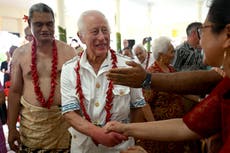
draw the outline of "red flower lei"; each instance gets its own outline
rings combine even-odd
[[[56,84],[57,72],[57,66],[58,62],[57,57],[57,49],[56,45],[55,40],[53,40],[53,44],[52,55],[53,53],[51,76],[51,87],[49,96],[47,102],[45,99],[41,91],[39,84],[39,76],[37,71],[36,60],[37,60],[36,55],[36,42],[34,38],[33,37],[32,48],[32,61],[31,66],[32,78],[34,86],[34,90],[36,94],[37,98],[37,99],[40,103],[42,107],[45,107],[49,109],[52,104],[54,100],[53,98],[54,96]]]
[[[76,75],[77,75],[76,86],[76,93],[79,97],[81,110],[82,110],[83,114],[88,121],[91,122],[90,116],[89,115],[86,110],[84,103],[84,101],[85,97],[84,97],[81,85],[80,72],[79,74],[80,66],[80,60],[79,60],[75,69]],[[104,108],[105,108],[106,114],[106,124],[109,120],[110,121],[112,115],[110,111],[111,111],[113,98],[114,98],[113,95],[112,91],[113,89],[113,82],[111,81],[109,81],[108,90],[107,88],[106,95],[106,104]],[[115,51],[110,49],[112,62],[112,68],[117,68],[117,57],[115,53]],[[81,57],[82,53],[80,56]]]
[[[29,18],[27,15],[23,15],[25,16],[22,18],[24,21],[24,22],[28,22]]]

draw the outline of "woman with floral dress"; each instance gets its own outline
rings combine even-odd
[[[165,92],[160,92],[153,89],[143,89],[145,99],[151,107],[152,112],[155,120],[163,120],[173,118],[181,118],[185,114],[187,110],[187,106],[186,104],[188,101],[185,102],[183,96],[177,94]],[[176,71],[171,64],[174,57],[174,48],[172,44],[170,39],[166,37],[160,37],[155,39],[152,46],[153,53],[155,61],[147,70],[150,73],[171,73]],[[171,142],[164,142],[149,140],[145,140],[137,139],[135,144],[142,146],[149,153],[197,153],[201,151],[200,145],[200,141],[193,141]]]

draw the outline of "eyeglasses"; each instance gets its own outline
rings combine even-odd
[[[214,26],[212,24],[210,25],[202,25],[202,26],[197,28],[198,39],[199,38],[200,39],[202,34],[202,30],[206,28],[210,28]]]

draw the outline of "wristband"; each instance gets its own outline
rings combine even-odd
[[[145,89],[150,89],[151,87],[151,78],[152,74],[151,73],[147,73],[146,77],[144,81],[141,85],[142,88]]]

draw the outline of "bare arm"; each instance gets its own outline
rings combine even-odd
[[[73,128],[77,130],[86,135],[91,136],[92,132],[91,134],[91,129],[94,128],[94,125],[89,122],[85,119],[84,119],[77,113],[73,111],[69,112],[68,112],[64,114],[64,117],[67,121],[68,122],[72,125]]]
[[[195,71],[180,72],[170,73],[159,73],[153,74],[152,79],[152,87],[156,89],[156,90],[163,91],[173,92],[183,94],[206,94],[210,92],[219,82],[222,78],[218,73],[213,70],[199,70]]]
[[[102,144],[106,146],[111,147],[116,145],[120,143],[124,140],[127,140],[127,137],[115,132],[108,133],[107,134],[105,129],[97,126],[89,122],[85,119],[84,119],[77,113],[73,111],[72,112],[68,112],[64,114],[65,119],[71,124],[73,128],[82,133],[92,138],[96,145],[97,144]]]
[[[8,121],[9,135],[9,139],[8,137],[9,144],[12,150],[16,151],[18,148],[19,147],[14,144],[14,141],[20,142],[19,134],[16,128],[16,124],[20,109],[20,99],[22,94],[23,86],[22,70],[20,66],[20,60],[22,60],[19,56],[20,52],[19,54],[16,50],[13,58],[12,61],[11,75],[11,79],[10,82],[11,82],[8,99]]]
[[[174,73],[152,73],[151,84],[152,88],[159,91],[172,92],[180,94],[204,94],[209,93],[212,89],[222,78],[218,73],[213,70],[199,70],[197,71],[176,72]],[[140,87],[144,80],[147,72],[141,67],[141,65],[134,62],[127,62],[128,66],[132,66],[132,68],[125,68],[111,69],[107,75],[108,79],[112,80],[115,84],[119,84],[137,88]]]
[[[131,136],[139,138],[155,140],[160,141],[179,141],[195,139],[200,139],[200,136],[188,128],[181,118],[179,119],[172,119],[159,121],[155,121],[142,123],[135,123],[125,124],[117,122],[111,122],[106,125],[106,129],[110,131],[115,131],[123,134],[129,136]]]

